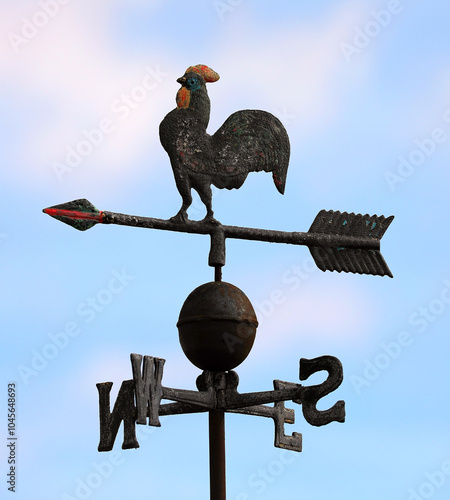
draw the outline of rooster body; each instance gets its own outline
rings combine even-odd
[[[191,189],[195,188],[207,210],[205,220],[213,221],[212,198],[211,185],[221,188],[233,189],[242,186],[249,172],[256,171],[272,172],[274,183],[280,193],[284,193],[290,150],[289,139],[281,122],[271,114],[261,110],[243,110],[232,114],[212,137],[206,131],[210,116],[210,103],[205,83],[218,81],[219,75],[206,66],[198,65],[187,70],[184,76],[177,80],[182,86],[177,94],[177,108],[168,113],[160,125],[160,140],[170,159],[177,188],[183,200],[182,207],[173,220],[187,220],[187,210],[192,202]]]

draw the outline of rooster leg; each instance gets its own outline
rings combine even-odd
[[[212,209],[212,191],[209,183],[204,183],[196,189],[199,195],[201,200],[204,204],[206,208],[207,213],[203,221],[208,222],[218,222],[214,218],[214,213]]]
[[[188,179],[183,176],[175,175],[175,179],[177,188],[183,200],[182,205],[178,213],[174,216],[169,219],[176,222],[181,221],[186,222],[188,219],[187,210],[192,202],[191,190],[191,186]]]

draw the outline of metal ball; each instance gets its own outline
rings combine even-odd
[[[242,291],[234,285],[224,282],[215,281],[201,285],[188,296],[181,309],[177,325],[179,332],[179,338],[181,346],[186,356],[194,365],[203,370],[216,371],[228,371],[242,363],[248,355],[253,345],[258,324],[255,312],[250,301]]]

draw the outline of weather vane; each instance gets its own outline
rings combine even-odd
[[[177,80],[181,85],[176,97],[177,107],[165,116],[160,125],[160,140],[170,159],[177,188],[182,198],[182,206],[176,215],[168,220],[100,211],[85,198],[43,209],[45,213],[80,230],[86,230],[98,223],[123,225],[209,235],[211,240],[208,264],[215,269],[214,281],[199,286],[187,298],[181,310],[177,324],[180,344],[187,358],[202,371],[196,382],[198,391],[170,388],[162,385],[164,359],[131,353],[133,379],[123,381],[112,411],[110,401],[111,382],[97,384],[99,395],[100,429],[99,451],[111,451],[122,421],[124,436],[122,448],[138,448],[135,424],[160,426],[159,416],[203,412],[209,412],[210,478],[211,500],[226,500],[224,414],[228,412],[273,418],[275,425],[275,446],[298,452],[302,450],[302,434],[285,435],[284,424],[294,424],[294,410],[285,407],[286,400],[301,405],[303,416],[309,424],[318,426],[345,421],[345,402],[337,401],[329,410],[317,410],[318,401],[338,388],[343,380],[343,370],[339,359],[327,355],[312,359],[301,358],[299,364],[299,380],[304,381],[317,371],[327,371],[328,377],[321,385],[308,386],[274,379],[274,390],[241,394],[237,390],[239,379],[234,369],[246,359],[254,343],[258,322],[251,302],[239,288],[222,281],[222,268],[225,264],[225,242],[227,238],[254,240],[308,246],[316,264],[322,270],[393,276],[380,252],[380,240],[394,218],[323,210],[316,216],[308,232],[290,232],[223,225],[213,217],[211,185],[229,189],[241,187],[249,172],[259,171],[272,172],[274,184],[280,193],[284,194],[290,151],[288,135],[280,121],[268,112],[257,110],[244,110],[233,113],[212,136],[206,132],[210,115],[210,103],[205,85],[219,80],[219,75],[205,64],[188,67],[183,76]],[[191,188],[196,190],[206,208],[206,217],[201,221],[188,220],[187,211],[192,201]]]

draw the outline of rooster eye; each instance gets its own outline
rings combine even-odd
[[[187,81],[186,84],[187,88],[192,91],[195,91],[200,88],[200,83],[199,79],[194,77],[190,77]]]

